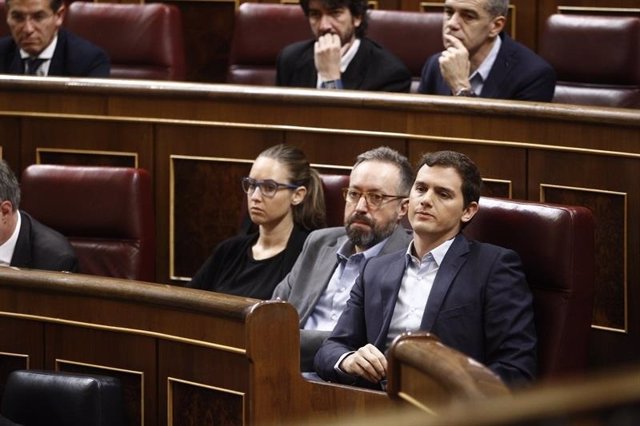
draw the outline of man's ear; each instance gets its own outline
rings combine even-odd
[[[506,17],[502,16],[498,16],[492,19],[491,29],[489,33],[489,37],[493,38],[497,37],[504,28],[506,24]]]
[[[398,220],[400,221],[403,217],[407,215],[408,211],[409,198],[405,198],[400,201],[398,209]]]
[[[463,214],[460,220],[464,223],[469,222],[479,209],[479,206],[477,202],[472,202],[463,210]]]
[[[6,223],[6,216],[12,214],[13,210],[13,206],[11,202],[7,200],[0,202],[0,215],[4,223],[5,221]]]
[[[55,13],[56,17],[56,24],[58,28],[62,25],[64,18],[66,14],[66,8],[65,4],[62,4]]]

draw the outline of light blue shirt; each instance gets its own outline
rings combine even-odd
[[[489,74],[498,55],[502,42],[501,38],[497,36],[494,42],[491,50],[488,55],[478,68],[470,75],[469,79],[472,89],[479,96],[481,93],[485,82]]]
[[[427,302],[440,266],[454,239],[446,241],[419,259],[414,254],[414,241],[410,243],[406,253],[406,264],[405,271],[399,291],[386,340],[387,349],[394,338],[406,331],[414,331],[420,328]]]
[[[343,243],[336,253],[338,264],[326,288],[318,300],[313,311],[305,323],[303,329],[308,330],[315,330],[332,331],[345,308],[350,295],[351,289],[359,275],[361,267],[366,260],[379,254],[388,238],[363,252],[357,253],[353,253],[354,247],[352,243],[348,240]]]

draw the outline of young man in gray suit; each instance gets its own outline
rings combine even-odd
[[[350,185],[344,192],[346,202],[344,218],[345,226],[323,229],[312,232],[308,237],[301,253],[291,271],[275,289],[273,297],[285,300],[294,305],[300,315],[301,339],[301,371],[312,371],[314,357],[317,350],[333,329],[345,306],[362,264],[371,257],[406,249],[410,241],[410,235],[399,222],[407,213],[407,197],[413,181],[412,167],[406,157],[387,147],[379,147],[359,155],[350,175]]]

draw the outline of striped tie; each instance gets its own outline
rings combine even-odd
[[[29,57],[25,59],[25,74],[30,75],[36,75],[37,70],[39,69],[42,64],[46,61],[46,59]]]

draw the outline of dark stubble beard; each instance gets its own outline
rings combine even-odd
[[[395,229],[397,221],[390,221],[386,226],[382,227],[376,222],[365,215],[354,213],[348,220],[345,226],[346,232],[349,239],[354,245],[363,250],[367,249],[374,246],[392,234]],[[356,227],[351,226],[355,221],[365,223],[372,229],[367,231]]]

